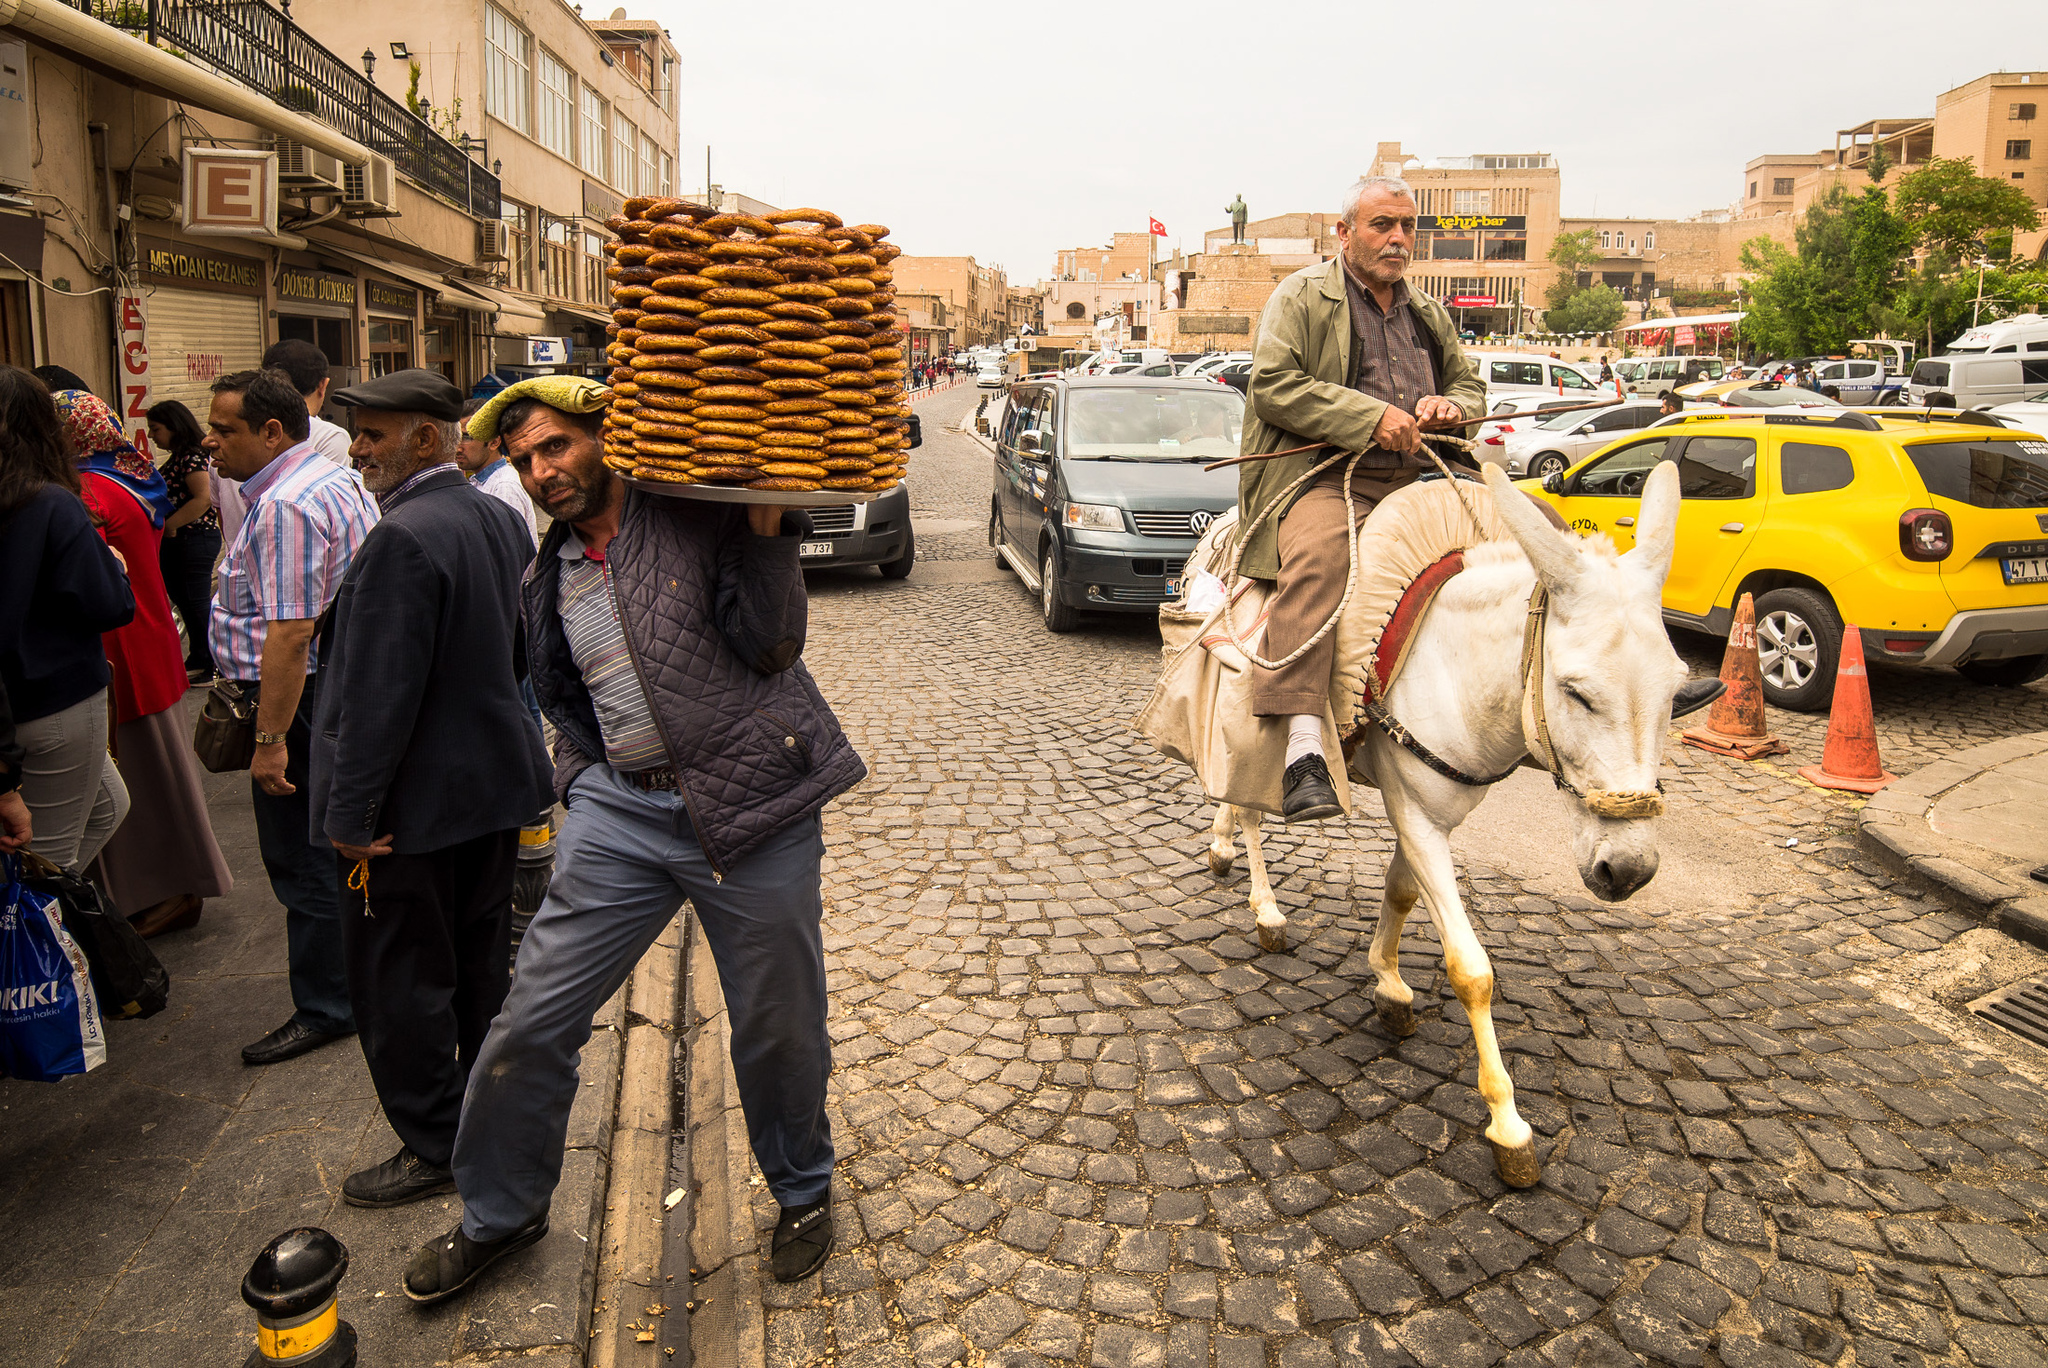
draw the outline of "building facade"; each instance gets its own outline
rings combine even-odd
[[[899,256],[892,265],[899,298],[911,295],[929,296],[943,302],[952,350],[996,344],[1017,333],[1011,322],[1008,285],[1001,267],[979,265],[972,256]]]

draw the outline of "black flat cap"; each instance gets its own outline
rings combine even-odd
[[[460,419],[463,402],[461,391],[440,373],[420,368],[409,368],[335,391],[329,396],[339,405],[391,412],[416,413],[440,420],[453,421]]]

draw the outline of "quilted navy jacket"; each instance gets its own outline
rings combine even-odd
[[[811,524],[802,513],[786,514],[783,530],[796,534],[761,538],[747,528],[744,507],[649,495],[629,488],[618,533],[605,552],[628,645],[675,769],[699,844],[721,875],[758,844],[865,778],[866,768],[800,660],[807,623],[807,599],[797,548]],[[570,528],[558,522],[548,534],[526,577],[524,591],[532,678],[540,705],[559,733],[555,782],[557,797],[604,752],[594,707],[571,654],[559,612],[559,548]]]

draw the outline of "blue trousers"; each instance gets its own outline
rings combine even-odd
[[[316,847],[311,835],[309,779],[310,737],[315,681],[309,676],[287,733],[286,779],[297,791],[277,797],[266,793],[252,780],[253,810],[261,855],[275,896],[286,912],[289,976],[295,1020],[320,1032],[346,1032],[354,1029],[341,928],[335,850],[324,838]]]
[[[519,947],[512,988],[470,1073],[452,1164],[464,1206],[463,1229],[474,1240],[500,1239],[546,1214],[560,1176],[568,1119],[578,1089],[578,1061],[596,1010],[617,990],[687,897],[692,902],[718,969],[731,1027],[732,1061],[753,1151],[771,1193],[787,1207],[825,1198],[835,1158],[824,1104],[831,1061],[821,926],[822,824],[816,813],[791,824],[716,881],[677,793],[640,791],[599,763],[578,776],[568,795],[549,892]]]

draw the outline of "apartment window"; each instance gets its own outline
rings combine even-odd
[[[1653,231],[1646,231],[1643,242],[1645,250],[1651,250],[1655,248],[1655,235]]]
[[[1454,191],[1454,213],[1459,215],[1474,214],[1485,214],[1491,212],[1491,191]]]
[[[501,202],[501,219],[505,228],[505,250],[508,261],[508,283],[511,288],[530,293],[533,289],[532,231],[529,207],[504,198]]]
[[[1602,230],[1599,234],[1599,245],[1604,249],[1611,247],[1609,231]]]
[[[2005,156],[2007,160],[2028,160],[2031,156],[2031,139],[2012,139],[2006,141]]]
[[[538,99],[536,113],[536,138],[544,146],[572,163],[575,159],[575,78],[566,65],[542,47],[537,54]]]
[[[2009,119],[2019,121],[2030,121],[2036,117],[2036,105],[2032,103],[2016,103],[2009,105]]]
[[[523,133],[531,133],[529,84],[531,39],[505,12],[493,5],[487,5],[485,11],[486,49],[485,102],[487,114]]]
[[[658,193],[659,160],[660,154],[653,138],[642,133],[639,140],[639,166],[637,187],[640,194],[645,195]]]
[[[672,156],[665,152],[660,157],[660,179],[657,193],[665,197],[673,196],[675,183],[674,172],[675,164]]]
[[[673,115],[675,108],[675,59],[663,55],[660,65],[661,74],[660,79],[659,100],[665,112]]]
[[[1773,182],[1773,196],[1788,196],[1794,192],[1794,178],[1788,177],[1774,177]]]
[[[608,182],[606,150],[608,143],[608,106],[587,84],[581,91],[581,158],[578,165],[600,182]]]
[[[1749,185],[1749,198],[1753,199],[1758,196],[1758,182],[1751,182]]]
[[[1525,232],[1489,232],[1483,235],[1483,259],[1491,261],[1525,261],[1527,244]]]
[[[606,240],[605,236],[587,231],[582,232],[582,269],[583,299],[592,303],[601,303],[610,300],[608,282],[604,274],[606,260],[602,249]]]
[[[576,299],[575,244],[575,228],[571,221],[542,213],[540,234],[541,280],[540,293],[553,297],[568,299]]]
[[[615,187],[628,196],[639,193],[635,180],[636,150],[639,130],[624,114],[613,110],[613,135],[612,168]]]

